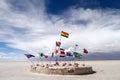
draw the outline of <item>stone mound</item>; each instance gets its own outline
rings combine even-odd
[[[31,65],[30,71],[34,73],[49,74],[64,75],[79,75],[90,74],[94,73],[94,70],[93,72],[92,67],[87,65],[87,66],[84,64],[81,65],[77,63],[71,64],[64,63],[61,65],[60,65],[57,63],[53,64],[51,64],[41,65],[37,64],[36,66]]]

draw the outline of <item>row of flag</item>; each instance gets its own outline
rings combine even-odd
[[[75,55],[80,55],[81,56],[83,54],[76,52],[70,52],[72,51],[65,52],[65,50],[61,48],[59,49],[61,50],[55,50],[55,54],[60,54],[60,57],[73,56],[78,57]],[[83,49],[83,53],[86,54],[88,54],[88,51],[85,49]],[[81,58],[81,57],[80,56],[80,58]]]
[[[83,54],[76,52],[64,52],[64,49],[60,48],[60,53],[59,52],[57,49],[55,52],[55,54],[60,54],[60,55],[60,57],[64,57],[69,56],[81,59],[83,56]],[[46,55],[43,53],[38,53],[39,57],[42,58],[40,57],[48,58],[48,55]],[[30,54],[25,54],[26,57],[29,58],[36,57],[34,55]],[[86,54],[88,54],[88,52],[85,48],[83,52]],[[51,57],[54,57],[54,53],[53,52]]]
[[[43,53],[38,53],[39,57],[49,58],[48,57],[48,56]],[[34,55],[30,54],[23,54],[28,58],[36,57]]]

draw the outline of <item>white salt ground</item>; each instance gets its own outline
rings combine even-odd
[[[28,62],[0,62],[0,80],[120,80],[120,60],[112,60],[108,61],[109,60],[105,61],[79,61],[79,63],[88,65],[92,66],[94,71],[96,71],[96,73],[88,75],[48,75],[35,73],[31,73],[29,70],[30,64],[32,63]]]

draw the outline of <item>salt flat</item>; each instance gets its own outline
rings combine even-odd
[[[0,62],[0,80],[120,80],[120,60],[106,60],[104,61],[77,61],[82,64],[83,64],[83,63],[87,65],[91,65],[92,66],[94,71],[96,71],[96,73],[88,75],[48,75],[35,73],[31,73],[29,70],[29,68],[31,64],[30,62]]]

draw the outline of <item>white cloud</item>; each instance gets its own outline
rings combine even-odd
[[[42,52],[46,52],[54,50],[56,40],[59,40],[60,31],[63,30],[69,33],[70,35],[68,39],[66,38],[62,38],[62,47],[66,48],[69,47],[74,46],[74,44],[78,44],[79,45],[78,50],[80,50],[84,48],[86,48],[91,52],[98,52],[100,51],[105,52],[116,51],[120,51],[120,42],[119,44],[120,39],[119,35],[120,35],[120,10],[101,10],[93,9],[95,10],[89,9],[81,9],[83,8],[77,9],[73,9],[73,8],[67,11],[62,15],[61,16],[57,16],[51,15],[51,21],[44,10],[45,8],[43,4],[45,2],[41,2],[41,6],[39,8],[34,5],[30,2],[28,2],[29,6],[28,10],[26,11],[14,11],[10,8],[10,4],[4,0],[1,0],[0,3],[0,29],[0,38],[1,42],[6,42],[9,47],[14,48],[15,48],[27,51],[32,51],[33,53]]]

